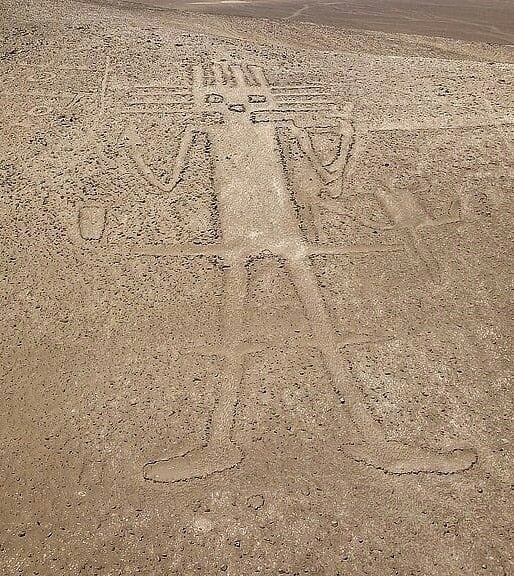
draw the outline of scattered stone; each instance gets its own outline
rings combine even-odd
[[[248,98],[249,103],[264,103],[267,101],[267,97],[264,95],[249,95]]]
[[[209,103],[221,103],[224,101],[223,96],[215,93],[211,93],[206,96],[206,102]]]
[[[257,495],[250,496],[247,500],[247,505],[252,508],[256,510],[257,510],[263,507],[264,503],[264,499],[263,495],[259,494],[255,494]]]
[[[229,104],[228,107],[229,110],[235,112],[240,112],[238,113],[245,112],[246,109],[244,105],[242,104]]]

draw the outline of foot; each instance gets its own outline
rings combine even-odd
[[[144,467],[144,478],[155,482],[170,483],[197,478],[204,478],[216,472],[221,472],[237,466],[243,460],[243,455],[240,449],[232,443],[221,445],[209,445],[169,459],[147,463]]]
[[[471,449],[458,449],[448,452],[439,452],[428,449],[419,449],[391,441],[385,441],[374,446],[365,444],[345,446],[344,452],[357,461],[391,474],[413,474],[422,472],[426,473],[449,474],[463,471],[472,467],[478,459],[475,451]]]

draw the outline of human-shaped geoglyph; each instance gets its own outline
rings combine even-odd
[[[304,181],[296,193],[297,198],[303,206],[302,216],[309,236],[326,242],[324,231],[324,213],[331,212],[355,221],[359,225],[378,231],[395,231],[400,234],[402,243],[412,259],[420,265],[432,280],[437,280],[439,276],[439,264],[430,251],[423,236],[425,230],[458,223],[462,221],[461,198],[448,201],[447,212],[435,218],[429,213],[420,200],[430,187],[429,182],[407,177],[380,176],[379,181],[364,195],[376,197],[387,223],[378,222],[354,209],[356,199],[353,191],[348,187],[347,174],[351,168],[355,145],[359,135],[350,119],[344,118],[334,127],[310,127],[306,129],[299,129],[291,122],[293,128],[290,132],[293,141],[312,167],[318,178],[314,181],[305,174],[300,174]],[[327,162],[315,149],[312,137],[321,134],[334,134],[335,128],[337,146],[335,155]]]
[[[245,369],[245,359],[256,347],[244,340],[243,327],[248,279],[247,264],[252,257],[271,254],[285,262],[285,268],[301,300],[317,346],[321,352],[331,385],[344,396],[344,405],[361,438],[361,444],[344,445],[345,452],[356,460],[391,473],[433,472],[450,473],[468,468],[476,461],[476,453],[470,449],[458,449],[445,453],[388,441],[379,425],[372,417],[360,389],[356,384],[341,350],[344,345],[333,327],[310,262],[310,255],[402,250],[402,246],[341,246],[327,245],[305,236],[299,225],[286,178],[287,167],[284,162],[277,130],[287,130],[299,141],[302,153],[309,156],[325,187],[342,178],[352,145],[353,128],[343,113],[339,119],[332,109],[327,116],[328,126],[339,138],[333,158],[322,158],[313,145],[312,134],[296,120],[303,108],[308,109],[313,97],[302,100],[290,95],[305,92],[317,94],[311,86],[271,87],[260,67],[216,63],[210,67],[195,67],[193,71],[193,92],[195,107],[192,124],[183,131],[174,171],[167,179],[158,178],[144,162],[144,145],[134,129],[128,131],[131,153],[138,170],[158,194],[172,195],[180,179],[188,152],[196,134],[202,132],[208,137],[221,229],[220,244],[205,246],[135,247],[132,252],[144,254],[218,254],[224,261],[223,339],[216,352],[225,359],[218,401],[214,409],[206,443],[195,448],[162,455],[162,460],[148,463],[144,470],[145,478],[158,482],[170,482],[199,478],[237,466],[243,458],[243,450],[234,443],[231,432],[237,415],[238,400]]]
[[[424,187],[429,187],[429,183],[418,184],[408,181],[402,185],[401,179],[384,178],[375,189],[375,194],[392,224],[381,228],[396,230],[403,234],[404,244],[412,257],[424,266],[429,276],[435,279],[439,273],[439,267],[437,261],[429,251],[421,235],[423,230],[458,223],[461,219],[461,208],[459,199],[448,202],[447,213],[437,217],[430,215],[420,202],[418,196],[423,194]]]
[[[307,122],[291,119],[287,121],[283,136],[286,141],[289,156],[294,156],[295,152],[300,154],[308,161],[308,167],[295,166],[294,174],[290,175],[294,185],[295,199],[301,210],[301,218],[307,237],[314,241],[327,242],[323,226],[323,212],[334,210],[340,214],[351,215],[334,199],[340,196],[343,184],[346,180],[346,174],[351,164],[351,156],[355,141],[355,129],[350,118],[351,106],[347,104],[337,117]]]

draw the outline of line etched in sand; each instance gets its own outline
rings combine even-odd
[[[144,160],[141,150],[143,143],[135,131],[132,127],[128,127],[126,131],[126,135],[130,146],[133,158],[142,175],[153,187],[157,189],[156,194],[171,193],[176,187],[181,179],[183,169],[187,155],[197,132],[188,128],[182,133],[181,142],[174,168],[171,178],[167,181],[158,178]]]
[[[383,206],[393,225],[381,229],[396,229],[402,232],[405,245],[412,258],[424,266],[429,277],[434,280],[439,276],[439,265],[437,261],[428,250],[420,234],[424,228],[438,227],[461,222],[460,207],[460,202],[454,201],[450,203],[447,214],[437,218],[432,218],[421,205],[412,191],[404,187],[399,187],[396,182],[389,179],[375,189],[375,194]]]
[[[106,56],[102,79],[100,87],[98,94],[98,101],[97,112],[93,129],[98,126],[103,115],[105,111],[107,90],[110,72],[110,60],[109,56]]]
[[[346,253],[353,248],[310,244],[302,234],[287,186],[284,163],[277,134],[277,126],[290,131],[300,142],[302,150],[324,181],[330,182],[343,174],[353,147],[353,131],[350,123],[350,136],[342,132],[340,145],[333,162],[327,166],[322,164],[306,131],[295,124],[293,117],[278,116],[278,121],[255,122],[255,114],[262,109],[262,103],[251,103],[248,96],[256,94],[256,84],[271,109],[274,105],[273,93],[261,69],[216,63],[208,73],[198,66],[193,70],[193,90],[195,102],[200,112],[221,114],[222,122],[184,130],[175,168],[169,182],[164,182],[153,174],[143,160],[140,143],[135,132],[130,133],[132,154],[142,176],[161,193],[171,193],[176,187],[195,132],[205,133],[210,144],[221,228],[221,245],[206,247],[184,247],[184,253],[221,254],[226,264],[225,274],[223,347],[224,367],[219,399],[214,409],[207,443],[199,448],[145,464],[143,477],[154,482],[173,482],[205,477],[237,466],[244,456],[241,448],[235,445],[231,434],[236,414],[239,392],[244,375],[245,355],[252,352],[243,340],[242,329],[245,311],[244,306],[248,283],[247,265],[251,258],[264,254],[270,254],[284,261],[286,270],[300,297],[317,346],[321,353],[334,390],[339,396],[344,390],[344,404],[362,439],[362,444],[343,448],[350,457],[369,466],[394,474],[429,472],[447,474],[467,469],[473,465],[477,457],[475,451],[470,449],[442,453],[388,441],[379,425],[373,418],[340,350],[343,345],[332,324],[310,261],[311,254]],[[402,247],[379,246],[363,249],[367,251],[398,250]],[[220,97],[215,99],[207,97],[214,91]]]

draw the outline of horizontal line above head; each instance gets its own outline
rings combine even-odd
[[[184,92],[191,92],[191,87],[185,87],[183,88],[175,86],[157,85],[136,85],[134,86],[130,86],[127,88],[136,90],[143,89],[143,90],[150,89],[165,90],[169,91]]]
[[[292,109],[279,109],[257,110],[251,112],[251,117],[257,119],[261,118],[264,120],[256,120],[259,121],[266,121],[267,117],[271,121],[284,121],[294,119],[298,113],[306,112],[310,113],[317,112],[326,114],[328,118],[332,118],[337,120],[344,117],[336,112],[340,112],[333,108],[327,108],[319,107],[317,108],[308,108],[300,109],[296,108]]]
[[[175,92],[160,90],[144,91],[140,91],[126,90],[127,93],[135,94],[139,97],[149,97],[155,95],[159,95],[165,97],[192,98],[193,98],[193,94],[191,92],[183,93]]]
[[[312,101],[308,101],[304,102],[300,101],[294,102],[296,101],[289,101],[287,102],[278,102],[276,106],[313,106],[317,105],[326,106],[335,106],[339,103],[332,101],[318,101],[320,102]]]
[[[176,110],[175,111],[169,110],[130,110],[125,109],[120,111],[119,113],[124,114],[128,114],[136,116],[139,114],[167,115],[182,115],[187,116],[188,112],[184,113],[184,111]]]
[[[192,107],[194,103],[182,102],[165,102],[157,101],[155,102],[130,102],[126,104],[129,106],[175,106]]]
[[[286,108],[275,111],[281,113],[289,113],[293,114],[304,113],[318,113],[322,114],[323,113],[334,112],[334,108]]]
[[[329,95],[333,97],[335,93],[331,92],[324,92],[302,93],[293,93],[285,92],[283,93],[273,93],[273,97],[278,98],[297,98],[304,97],[311,98],[313,97]]]
[[[326,85],[318,84],[309,84],[305,85],[277,85],[271,86],[271,91],[290,90],[307,90],[320,89],[327,88]]]
[[[55,98],[60,98],[64,96],[70,96],[81,95],[85,96],[90,95],[97,95],[97,91],[87,91],[81,90],[73,91],[73,90],[54,92],[50,92],[40,89],[30,89],[23,91],[4,91],[0,92],[0,97],[6,96],[10,97],[19,96],[29,96],[33,95],[38,96],[38,95]]]

